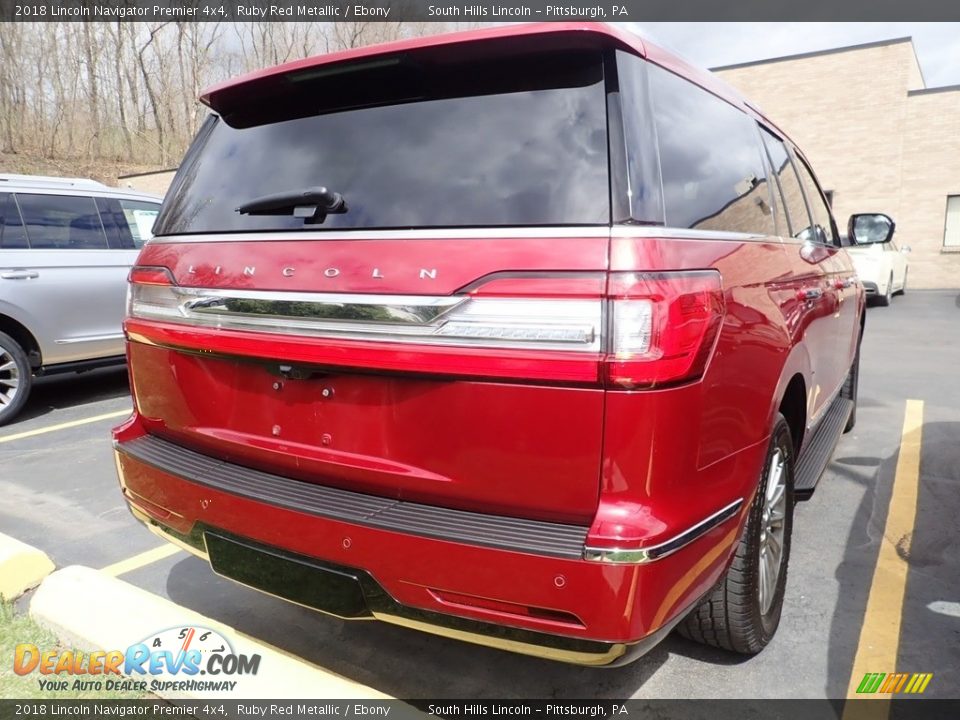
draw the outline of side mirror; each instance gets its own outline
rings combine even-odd
[[[861,245],[884,243],[890,242],[894,234],[895,224],[891,217],[881,213],[871,213],[867,214],[855,214],[850,217],[848,224],[848,236],[854,239],[856,244]]]

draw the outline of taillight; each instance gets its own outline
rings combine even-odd
[[[596,384],[603,381],[610,389],[651,388],[691,381],[702,376],[716,340],[724,312],[720,276],[715,270],[681,273],[612,273],[605,285],[603,273],[505,274],[489,278],[454,296],[428,296],[287,292],[235,289],[209,289],[178,286],[167,268],[137,267],[131,270],[127,317],[135,319],[288,337],[298,346],[286,349],[305,361],[448,374]],[[236,344],[220,335],[223,352],[281,352],[279,345]],[[327,338],[330,342],[303,345],[310,338]]]
[[[174,285],[175,281],[169,269],[165,267],[149,266],[136,266],[131,269],[127,280],[131,283],[149,285]]]
[[[638,273],[611,273],[608,291],[610,309],[610,338],[605,364],[605,378],[609,386],[628,389],[639,388],[652,388],[692,381],[702,377],[716,342],[722,322],[724,307],[721,279],[719,272],[709,270],[689,272]]]
[[[509,350],[566,351],[596,356],[601,346],[602,307],[599,301],[567,299],[496,298],[359,295],[316,293],[278,293],[236,290],[211,291],[154,284],[133,283],[130,287],[128,317],[229,330],[255,331],[292,336],[319,337]]]
[[[175,280],[170,270],[164,267],[144,266],[134,266],[128,276],[128,284],[126,317],[142,317],[149,316],[160,320],[162,315],[168,317],[178,315],[178,298],[176,294]]]

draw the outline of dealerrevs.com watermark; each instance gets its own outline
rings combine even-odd
[[[124,650],[101,650],[91,651],[44,649],[30,643],[17,644],[14,652],[13,671],[20,676],[36,674],[39,689],[53,693],[82,691],[193,692],[237,691],[240,677],[256,675],[260,667],[261,655],[236,653],[228,639],[215,630],[193,626],[165,629],[132,644]]]

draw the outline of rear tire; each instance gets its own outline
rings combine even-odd
[[[26,353],[14,339],[0,331],[0,426],[11,420],[19,413],[27,399],[32,385],[32,371]]]
[[[781,616],[788,567],[794,500],[794,450],[789,428],[783,416],[778,414],[773,430],[762,476],[731,566],[719,585],[677,626],[680,634],[692,640],[742,654],[757,654],[768,644],[776,632]]]
[[[844,433],[848,433],[855,427],[856,419],[859,379],[860,350],[862,336],[858,341],[854,359],[840,392],[840,396],[853,402],[853,406],[849,417],[843,431]]]

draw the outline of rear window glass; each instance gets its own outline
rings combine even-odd
[[[154,231],[157,235],[234,231],[607,224],[610,218],[605,100],[602,61],[599,51],[488,66],[473,64],[459,68],[412,68],[403,77],[413,98],[398,102],[406,93],[404,87],[390,86],[390,104],[328,110],[305,117],[244,120],[232,112],[228,119],[209,119],[179,173]],[[236,208],[259,197],[321,187],[343,195],[348,212],[328,215],[322,224],[308,224],[291,214],[241,215]],[[298,106],[289,113],[301,115],[303,103],[329,101],[318,86],[314,96],[298,88]],[[352,80],[364,84],[363,72]]]

